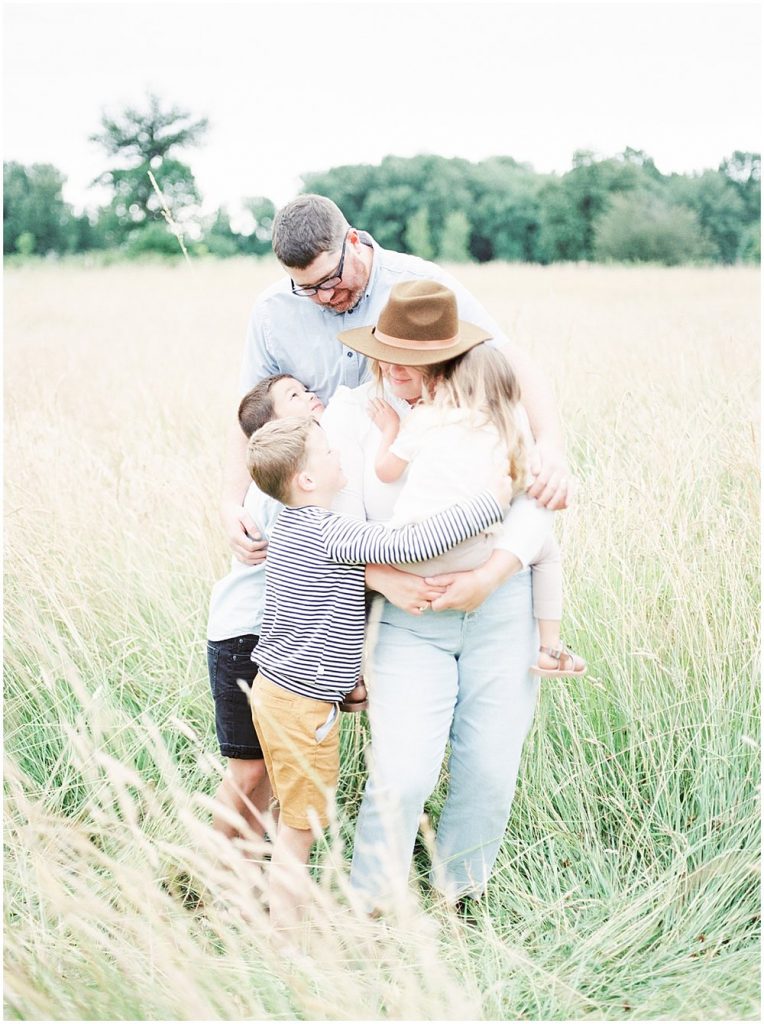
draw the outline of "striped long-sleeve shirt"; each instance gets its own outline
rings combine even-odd
[[[253,658],[269,680],[295,693],[319,700],[338,701],[356,684],[360,672],[364,630],[365,563],[387,564],[427,560],[500,521],[504,511],[488,490],[470,501],[454,505],[422,522],[392,529],[381,523],[369,523],[316,506],[282,509],[271,532],[266,567],[266,591],[263,624]]]

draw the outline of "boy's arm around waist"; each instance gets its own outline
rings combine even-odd
[[[392,529],[381,523],[368,523],[340,515],[330,515],[322,522],[322,534],[325,549],[330,558],[339,563],[346,564],[417,562],[438,556],[457,544],[481,532],[502,519],[504,511],[492,491],[484,491],[474,499],[454,505],[421,522]]]

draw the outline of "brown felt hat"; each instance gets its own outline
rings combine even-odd
[[[427,365],[448,360],[491,338],[490,334],[476,325],[458,320],[456,295],[442,284],[431,280],[409,280],[394,285],[386,304],[381,310],[376,327],[364,327],[342,332],[337,336],[345,345],[367,356],[384,362],[414,366]]]

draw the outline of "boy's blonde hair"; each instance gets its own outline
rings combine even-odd
[[[286,505],[291,495],[291,487],[294,476],[305,467],[307,456],[307,440],[311,430],[319,426],[312,417],[289,417],[270,421],[252,433],[247,448],[247,467],[258,489]]]
[[[525,489],[526,467],[527,460],[524,441],[514,412],[520,397],[519,384],[508,360],[499,350],[482,343],[449,361],[420,367],[424,374],[423,401],[445,408],[472,409],[478,416],[478,423],[494,426],[508,453],[508,471],[515,484],[515,494]]]

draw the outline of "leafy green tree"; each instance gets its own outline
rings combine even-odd
[[[609,207],[598,219],[595,225],[594,254],[598,260],[625,262],[654,262],[670,265],[696,262],[706,259],[711,252],[696,214],[686,207],[670,206],[656,194],[643,191],[635,191],[612,196]]]
[[[380,169],[363,163],[362,165],[344,165],[319,173],[310,173],[303,176],[304,191],[324,195],[333,200],[343,212],[349,223],[355,227],[371,231],[376,234],[370,223],[364,221],[364,206],[370,194],[376,186]]]
[[[445,262],[469,262],[471,258],[469,249],[470,231],[470,224],[465,211],[459,210],[447,214],[440,242],[439,259]]]
[[[241,251],[240,242],[242,236],[233,231],[228,213],[225,207],[221,207],[206,226],[203,235],[203,241],[194,246],[194,251],[199,254],[210,254],[222,258],[238,255]]]
[[[733,264],[737,258],[742,236],[746,225],[745,206],[730,179],[718,171],[708,170],[701,174],[689,177],[678,175],[673,176],[670,185],[671,200],[695,211],[702,227],[713,247],[713,260],[726,264]]]
[[[740,244],[738,252],[738,257],[742,262],[761,263],[761,228],[759,223],[750,223],[744,230],[740,240]]]
[[[415,193],[418,208],[426,209],[431,254],[440,250],[442,236],[448,216],[454,212],[468,210],[471,200],[469,185],[470,163],[460,158],[451,159],[430,155],[422,155],[400,163],[408,166],[406,180]]]
[[[418,208],[416,190],[407,184],[399,184],[383,189],[373,188],[367,196],[357,226],[369,231],[381,246],[397,251],[406,251],[407,246],[406,237],[407,224]]]
[[[560,261],[577,261],[585,258],[584,242],[586,230],[586,222],[584,216],[560,178],[550,178],[544,184],[539,193],[540,223],[537,251],[539,260],[545,264]]]
[[[195,252],[209,254],[222,258],[243,254],[260,256],[271,252],[271,240],[273,220],[276,212],[273,202],[269,198],[257,196],[246,199],[242,204],[246,222],[244,230],[234,230],[228,211],[225,207],[220,208],[205,226],[203,240],[192,247]]]
[[[609,208],[611,197],[617,193],[627,193],[637,189],[657,193],[661,190],[663,180],[651,159],[642,151],[629,148],[615,158],[599,159],[590,151],[576,151],[573,158],[573,168],[560,179],[559,189],[550,183],[541,197],[542,220],[539,250],[542,258],[546,262],[557,260],[590,260],[594,258],[595,221]]]
[[[268,197],[256,196],[245,199],[242,205],[251,222],[251,230],[239,234],[239,248],[241,252],[261,256],[271,252],[271,245],[272,229],[276,211],[275,205]]]
[[[94,222],[86,212],[78,216],[73,216],[68,224],[69,247],[72,252],[84,252],[104,248],[104,241],[99,233],[97,218]]]
[[[118,214],[113,203],[98,208],[93,229],[97,243],[97,247],[106,249],[117,248],[126,238],[130,230]]]
[[[421,154],[415,158],[385,157],[378,166],[352,165],[333,168],[322,174],[311,174],[304,177],[306,191],[313,191],[326,195],[337,203],[353,226],[368,230],[381,245],[401,252],[410,247],[407,237],[407,226],[421,209],[426,213],[428,237],[418,239],[424,242],[423,252],[439,250],[441,237],[449,213],[469,207],[471,197],[467,182],[469,165],[468,161]],[[424,223],[424,214],[419,214],[419,219],[413,221],[415,236],[422,231],[416,225]]]
[[[528,165],[523,165],[508,157],[495,157],[474,166],[469,176],[471,199],[464,205],[470,212],[472,229],[471,238],[471,253],[481,262],[493,259],[513,261],[533,261],[537,259],[537,246],[540,223],[539,189],[544,178],[535,174]]]
[[[19,251],[18,240],[23,236],[22,248],[28,253],[45,254],[49,252],[64,252],[72,247],[70,232],[73,216],[72,208],[63,200],[62,189],[67,178],[51,164],[34,164],[26,166],[16,162],[8,162],[3,164],[3,215],[4,253]],[[30,252],[30,239],[34,245]]]
[[[758,235],[747,225],[758,225],[760,202],[760,161],[757,154],[736,151],[720,167],[699,177],[662,176],[651,157],[643,151],[629,146],[620,155],[602,158],[589,151],[576,151],[571,169],[562,176],[543,175],[507,156],[495,157],[477,163],[428,155],[406,159],[388,155],[377,165],[347,165],[304,177],[306,189],[334,198],[352,225],[369,230],[383,247],[445,258],[454,244],[461,259],[465,235],[471,257],[480,261],[497,259],[539,262],[593,260],[606,244],[599,224],[617,196],[640,195],[633,208],[646,212],[645,238],[632,241],[644,258],[674,260],[677,246],[684,245],[692,260],[711,255],[717,262],[756,257]],[[696,243],[698,222],[708,243]],[[667,208],[680,207],[678,215],[669,217]],[[661,202],[648,203],[648,196]]]
[[[130,231],[125,240],[124,249],[127,256],[131,258],[141,257],[152,253],[163,256],[174,257],[180,255],[182,251],[177,237],[165,224],[158,221],[152,221]]]
[[[26,257],[30,256],[34,253],[36,245],[36,240],[34,235],[29,231],[23,231],[18,237],[15,244],[16,250],[19,254]]]
[[[656,167],[652,158],[642,150],[638,150],[627,146],[623,152],[616,159],[624,164],[634,166],[642,169],[646,178],[650,178],[659,183],[663,177]]]
[[[165,109],[157,96],[150,94],[144,109],[129,107],[114,117],[104,113],[101,122],[101,130],[91,136],[91,141],[99,144],[114,161],[114,165],[95,180],[111,189],[113,194],[110,205],[111,217],[104,220],[106,235],[115,240],[122,240],[135,229],[162,220],[161,203],[149,179],[149,170],[153,173],[168,209],[175,220],[181,222],[185,212],[200,202],[200,195],[191,169],[173,155],[175,151],[199,143],[208,128],[207,118],[192,120],[190,113],[176,106]]]
[[[426,260],[432,260],[434,256],[434,251],[431,238],[427,207],[420,207],[408,220],[406,226],[406,244],[409,252]]]
[[[749,224],[758,223],[761,215],[761,157],[759,153],[735,150],[730,157],[722,161],[719,170],[730,182],[743,203],[745,210],[745,219]]]
[[[655,176],[650,172],[646,175],[644,169],[647,158],[641,154],[635,159],[638,151],[628,150],[628,159],[622,158],[595,160],[589,152],[581,151],[574,154],[573,169],[565,175],[564,182],[581,216],[584,227],[582,242],[584,258],[589,259],[593,256],[594,224],[597,218],[608,208],[611,195],[617,192],[628,192],[640,187],[649,187]]]

